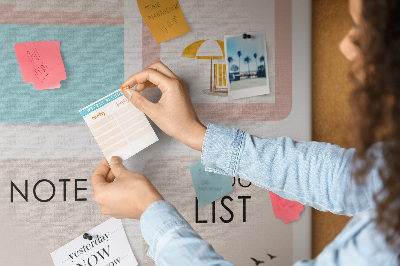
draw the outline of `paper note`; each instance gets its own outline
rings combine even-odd
[[[292,222],[297,220],[300,219],[300,213],[304,210],[304,206],[298,202],[287,200],[277,195],[270,191],[271,192],[269,192],[275,216],[277,219],[281,219],[286,223]]]
[[[160,43],[190,32],[190,29],[187,23],[180,6],[178,0],[137,0],[138,6],[142,17],[157,43]]]
[[[145,115],[140,111],[118,90],[93,103],[79,111],[87,124],[108,162],[112,156],[117,156],[124,160],[130,157],[157,141],[158,139]]]
[[[82,232],[82,234],[62,247],[51,253],[52,258],[55,266],[80,266],[97,265],[118,265],[127,266],[138,265],[137,261],[133,253],[125,233],[121,220],[112,218],[87,232]],[[84,233],[87,233],[92,236],[91,240],[82,238]]]
[[[60,41],[37,41],[39,42],[17,43],[14,46],[15,53],[19,64],[23,80],[26,83],[32,83],[37,91],[38,90],[60,88],[60,81],[67,78],[63,62],[60,51]]]
[[[220,198],[233,191],[231,180],[229,176],[222,175],[205,171],[205,167],[198,161],[190,166],[190,170],[197,198],[198,198],[200,209],[207,205]]]

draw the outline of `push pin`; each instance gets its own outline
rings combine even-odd
[[[252,35],[244,33],[243,36],[244,39],[248,39],[249,38],[250,40],[251,36]]]
[[[83,235],[84,240],[85,239],[92,240],[93,238],[90,234],[86,233]]]

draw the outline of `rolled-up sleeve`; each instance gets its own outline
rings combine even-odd
[[[245,179],[260,187],[267,189],[286,199],[296,201],[313,207],[319,210],[352,216],[374,206],[373,194],[381,188],[378,170],[374,169],[365,185],[357,185],[351,176],[352,164],[352,158],[356,149],[346,149],[328,143],[295,141],[288,137],[270,138],[261,138],[250,135],[240,130],[209,124],[207,130],[203,144],[202,157],[202,163],[207,171],[233,176]]]
[[[149,245],[148,256],[155,260],[157,265],[234,265],[225,260],[215,252],[211,245],[202,239],[192,228],[188,223],[171,204],[166,201],[156,201],[150,205],[142,215],[140,221],[142,234],[147,244]]]

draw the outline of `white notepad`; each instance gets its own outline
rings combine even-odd
[[[145,115],[140,111],[118,90],[112,93],[80,110],[80,112],[108,162],[112,156],[117,156],[124,160],[130,157],[157,141],[158,139],[155,133]]]
[[[125,266],[134,266],[138,265],[137,261],[133,253],[124,230],[121,220],[110,218],[110,219],[87,232],[92,238],[91,240],[82,238],[84,233],[62,247],[51,253],[52,258],[55,266],[82,266],[99,265],[110,266],[114,265]]]

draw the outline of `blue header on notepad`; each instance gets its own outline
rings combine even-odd
[[[85,116],[94,111],[109,103],[118,98],[124,95],[119,91],[116,91],[116,92],[97,102],[91,105],[86,108],[81,110],[80,113],[83,116]]]

